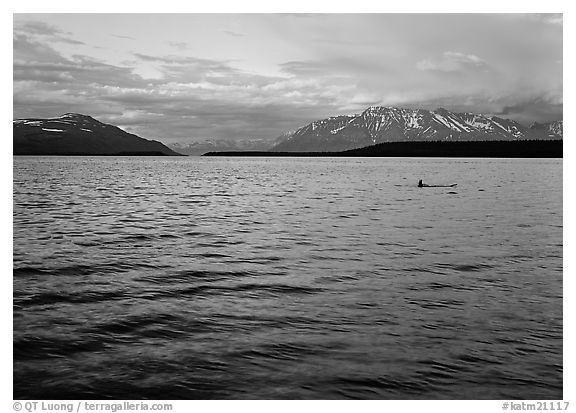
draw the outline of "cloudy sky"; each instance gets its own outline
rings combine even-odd
[[[137,14],[14,14],[13,118],[57,116],[69,112],[88,114],[104,122],[114,124],[143,137],[171,143],[218,138],[274,138],[314,120],[340,114],[358,113],[370,105],[435,108],[495,114],[524,122],[562,119],[562,43],[563,23],[561,15],[541,14]]]

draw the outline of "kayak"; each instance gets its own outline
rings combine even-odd
[[[445,185],[432,185],[424,184],[420,187],[453,187],[457,186],[457,184]]]

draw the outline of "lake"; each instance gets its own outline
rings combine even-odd
[[[562,274],[562,159],[312,158],[13,157],[14,398],[39,399],[563,399]],[[429,184],[458,184],[453,188],[417,188],[419,178]]]

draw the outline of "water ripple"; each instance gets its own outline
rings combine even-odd
[[[562,160],[253,158],[14,157],[13,192],[13,299],[14,399],[563,399],[562,227]],[[458,194],[420,190],[415,185],[421,176],[435,182],[458,182]]]

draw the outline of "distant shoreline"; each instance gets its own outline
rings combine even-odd
[[[523,140],[521,141],[482,141],[448,142],[444,141],[434,142],[388,142],[362,148],[336,152],[283,152],[261,151],[233,151],[211,152],[206,153],[201,156],[242,156],[265,157],[461,157],[484,158],[563,158],[563,140]]]

